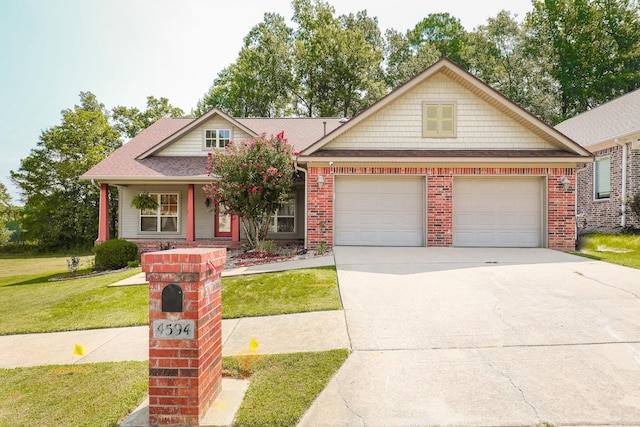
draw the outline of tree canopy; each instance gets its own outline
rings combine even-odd
[[[26,238],[38,241],[46,248],[70,248],[84,246],[95,239],[97,227],[97,215],[99,200],[99,191],[90,183],[81,181],[78,177],[121,145],[120,135],[109,123],[108,112],[91,92],[80,92],[80,105],[63,110],[61,123],[42,132],[36,148],[32,149],[30,155],[21,160],[21,165],[18,171],[11,171],[11,178],[21,191],[25,207],[23,223]]]
[[[194,113],[201,114],[215,106],[235,116],[353,116],[442,57],[450,58],[534,114],[552,124],[594,107],[640,86],[640,29],[637,0],[533,0],[533,8],[521,23],[507,11],[502,11],[471,31],[467,31],[456,17],[446,13],[428,14],[405,32],[389,29],[382,33],[376,18],[368,16],[366,10],[338,16],[330,4],[321,0],[292,0],[292,26],[280,15],[266,13],[262,22],[253,27],[245,39],[237,60],[219,73],[210,89],[199,103]]]
[[[143,112],[135,107],[117,106],[112,109],[112,117],[114,129],[121,134],[129,139],[135,137],[139,132],[148,127],[160,118],[167,117],[180,117],[184,116],[184,111],[177,107],[172,106],[167,98],[162,97],[158,99],[153,96],[147,96],[147,107]]]

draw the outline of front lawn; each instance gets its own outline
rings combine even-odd
[[[0,369],[0,427],[65,426],[114,427],[120,419],[135,409],[148,391],[148,362],[127,362],[45,366],[26,368]],[[241,356],[223,358],[223,369],[225,376],[249,377],[251,382],[234,424],[238,426],[295,426],[309,406],[350,354],[348,350],[333,350],[325,352],[254,356],[248,361]]]
[[[591,233],[580,236],[577,255],[585,255],[590,258],[630,267],[640,269],[640,235],[622,234],[612,234]]]
[[[337,284],[337,279],[335,267],[321,267],[316,268],[270,273],[248,276],[223,278],[222,283],[222,312],[223,318],[232,318],[283,314],[342,309]]]
[[[72,365],[56,365],[9,369],[0,369],[0,427],[60,426],[80,426],[111,427],[116,425],[121,418],[137,407],[148,391],[148,362],[131,361]]]
[[[98,276],[58,281],[47,281],[52,277],[68,274],[65,257],[52,258],[0,259],[0,335],[74,330],[141,325],[148,324],[148,286],[107,287],[108,285],[135,274],[141,270],[135,269]],[[337,309],[341,308],[334,266],[222,279],[223,318],[255,316]]]

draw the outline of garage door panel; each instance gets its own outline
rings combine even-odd
[[[335,198],[335,222],[334,239],[336,245],[369,245],[392,246],[422,246],[424,239],[424,179],[416,177],[406,178],[372,177],[336,177]]]
[[[538,178],[492,178],[488,179],[474,178],[456,178],[454,182],[454,221],[453,230],[455,246],[537,247],[542,246],[542,180]]]

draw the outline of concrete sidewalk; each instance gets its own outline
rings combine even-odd
[[[116,328],[34,334],[0,336],[0,368],[27,367],[31,366],[137,360],[148,360],[149,329],[147,325],[135,327]],[[222,320],[223,356],[235,355],[248,349],[251,337],[259,343],[257,353],[268,354],[319,351],[351,347],[347,333],[344,314],[342,310],[273,316]],[[73,355],[75,344],[83,345],[87,351],[84,356]]]
[[[227,270],[223,270],[222,277],[230,277],[283,271],[307,268],[311,268],[329,266],[335,265],[334,259],[333,255],[325,255],[323,256],[311,257],[295,260],[256,265],[245,267],[239,267]],[[139,285],[143,285],[147,284],[145,273],[140,273],[112,284],[108,287]]]

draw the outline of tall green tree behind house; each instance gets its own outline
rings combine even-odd
[[[252,28],[245,38],[237,60],[219,73],[212,87],[198,103],[195,113],[200,116],[213,107],[217,107],[235,117],[271,117],[284,115],[291,104],[291,96],[293,80],[292,71],[292,54],[293,49],[292,30],[287,26],[284,17],[274,13],[266,13],[262,22]]]
[[[215,106],[236,117],[253,116],[270,117],[287,115],[302,116],[341,116],[350,117],[361,111],[386,93],[382,65],[383,55],[382,50],[383,40],[376,19],[370,17],[364,12],[336,17],[334,8],[321,0],[294,0],[292,4],[295,29],[288,27],[283,17],[276,14],[265,14],[263,22],[254,27],[245,38],[237,60],[219,73],[210,89],[199,102],[193,113],[200,115]]]
[[[548,45],[538,46],[538,41],[530,36],[525,26],[518,23],[513,15],[506,11],[501,11],[494,17],[488,18],[487,23],[479,26],[469,34],[467,46],[464,53],[470,72],[509,98],[548,123],[556,123],[560,117],[559,88],[551,72],[552,63],[548,59],[551,55],[551,50]]]
[[[26,158],[22,159],[20,168],[16,171],[11,171],[11,179],[20,189],[25,206],[23,226],[26,239],[38,241],[44,249],[63,249],[89,246],[96,238],[98,218],[99,190],[91,183],[79,180],[80,175],[107,156],[121,145],[120,134],[110,125],[108,112],[91,92],[81,92],[79,105],[63,110],[61,123],[42,132],[37,145]]]
[[[526,25],[537,43],[532,48],[535,56],[547,59],[551,64],[551,72],[559,87],[560,119],[566,119],[617,97],[640,86],[640,23],[638,3],[634,0],[537,0],[533,2],[534,10],[527,15]]]
[[[385,56],[385,70],[384,79],[389,91],[413,77],[440,59],[441,55],[440,51],[430,43],[424,43],[414,48],[409,41],[406,35],[393,29],[385,31],[384,58]]]
[[[142,111],[135,107],[117,106],[112,109],[112,118],[114,129],[124,136],[130,139],[136,136],[136,135],[159,119],[165,117],[184,117],[184,111],[177,107],[172,106],[167,98],[162,97],[158,99],[153,96],[148,96],[146,109]]]
[[[414,26],[415,27],[407,32],[407,38],[413,49],[417,50],[421,46],[427,43],[434,47],[440,54],[440,56],[449,58],[463,67],[468,67],[464,51],[468,41],[468,33],[462,25],[459,19],[447,13],[433,13],[428,15]]]

